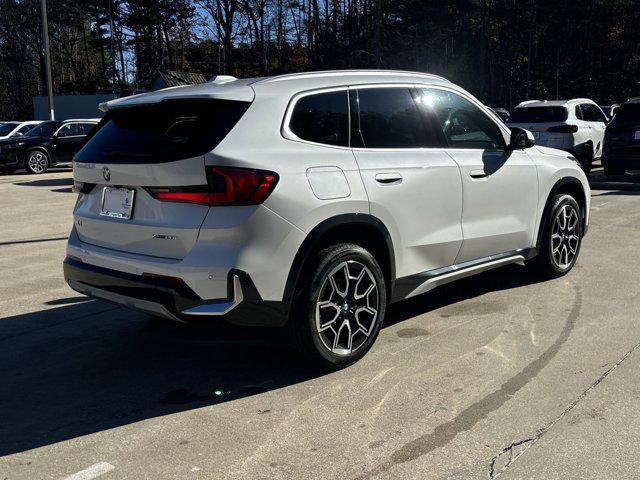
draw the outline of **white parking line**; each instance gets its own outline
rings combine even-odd
[[[114,469],[115,467],[109,463],[105,462],[100,462],[89,467],[81,471],[66,477],[62,480],[90,480],[102,475]]]

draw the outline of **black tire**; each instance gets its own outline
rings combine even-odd
[[[50,160],[47,153],[42,150],[36,149],[28,152],[26,158],[24,162],[24,166],[27,172],[31,174],[41,174],[45,173],[48,169],[50,165]],[[37,157],[37,163],[35,160]]]
[[[301,278],[290,318],[288,323],[295,345],[305,360],[318,367],[335,370],[351,365],[363,357],[375,342],[384,319],[387,305],[387,292],[384,276],[376,259],[366,250],[358,245],[345,243],[331,246],[319,251]],[[346,264],[349,273],[344,273],[344,280],[348,276],[358,276],[360,280],[352,279],[341,284],[339,277],[344,270]],[[374,315],[362,310],[356,317],[356,309],[360,310],[365,303],[378,313]],[[372,283],[374,287],[367,296],[359,299],[354,298],[368,290]],[[349,341],[353,349],[341,349]],[[352,334],[351,323],[357,326],[356,332]],[[337,278],[336,283],[331,283],[330,276]],[[317,303],[326,303],[326,307],[319,307]],[[320,318],[316,319],[316,308],[318,308]],[[336,341],[335,330],[339,333],[337,343]],[[338,294],[341,289],[346,295]],[[338,354],[334,350],[343,350]],[[327,346],[333,341],[332,347]]]
[[[579,161],[582,168],[587,176],[591,171],[594,157],[594,153],[593,146],[588,142],[582,149],[581,153],[580,151]]]
[[[581,208],[573,197],[567,194],[558,194],[550,199],[549,206],[549,214],[546,218],[543,228],[538,256],[533,259],[531,264],[538,273],[547,278],[555,278],[567,274],[574,266],[579,254],[583,232],[583,221]],[[568,228],[560,233],[553,230],[561,230],[561,219],[559,224],[555,225],[564,208],[565,212],[572,211],[578,217],[573,231],[569,232]],[[568,255],[573,255],[570,261],[558,260],[558,252],[563,257],[564,246]],[[578,239],[571,239],[574,235]],[[570,222],[567,226],[572,226]]]

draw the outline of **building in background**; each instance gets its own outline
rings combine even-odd
[[[155,91],[163,88],[195,84],[202,84],[207,82],[207,78],[203,74],[166,70],[158,71],[150,87],[150,90]]]
[[[99,118],[105,114],[98,109],[98,104],[114,99],[144,92],[147,90],[120,90],[116,94],[107,93],[84,95],[55,95],[54,100],[55,116],[57,120],[64,120],[72,118]],[[166,70],[157,72],[150,85],[152,91],[175,86],[206,83],[207,79],[203,74]],[[49,120],[48,105],[48,100],[46,96],[35,96],[33,102],[34,120]]]
[[[58,95],[54,96],[54,107],[56,120],[64,120],[74,118],[98,118],[103,116],[103,112],[98,109],[99,104],[116,98],[119,95],[109,94],[93,94],[91,95]],[[48,98],[45,96],[37,96],[33,98],[33,111],[35,120],[49,120],[49,115]]]

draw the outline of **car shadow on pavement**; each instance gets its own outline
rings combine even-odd
[[[612,177],[608,179],[602,174],[592,175],[589,179],[590,186],[593,192],[600,191],[606,191],[603,193],[599,193],[595,196],[616,195],[638,195],[640,192],[640,175],[630,175],[630,174]]]
[[[68,177],[66,178],[51,178],[41,179],[26,181],[22,181],[14,182],[14,185],[21,186],[39,186],[50,187],[69,186],[73,185],[73,177]]]
[[[326,373],[306,367],[287,347],[281,330],[235,327],[226,325],[190,326],[155,319],[108,304],[92,300],[69,304],[59,298],[57,308],[0,319],[0,456],[20,452],[147,419],[230,401],[285,387],[319,377]],[[513,266],[482,274],[475,282],[467,279],[393,306],[386,327],[423,313],[492,291],[519,287],[538,281],[519,267]],[[265,400],[265,408],[269,409],[269,400]]]

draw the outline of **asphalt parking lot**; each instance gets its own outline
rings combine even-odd
[[[356,366],[328,375],[307,370],[283,346],[276,333],[211,326],[183,327],[79,296],[65,285],[61,268],[74,200],[69,170],[32,177],[21,173],[0,178],[0,479],[58,479],[84,472],[71,478],[352,479],[600,478],[605,479],[637,478],[640,465],[640,187],[639,176],[605,184],[600,174],[594,175],[591,225],[575,270],[560,280],[540,282],[515,265],[455,283],[395,307],[373,350]]]

